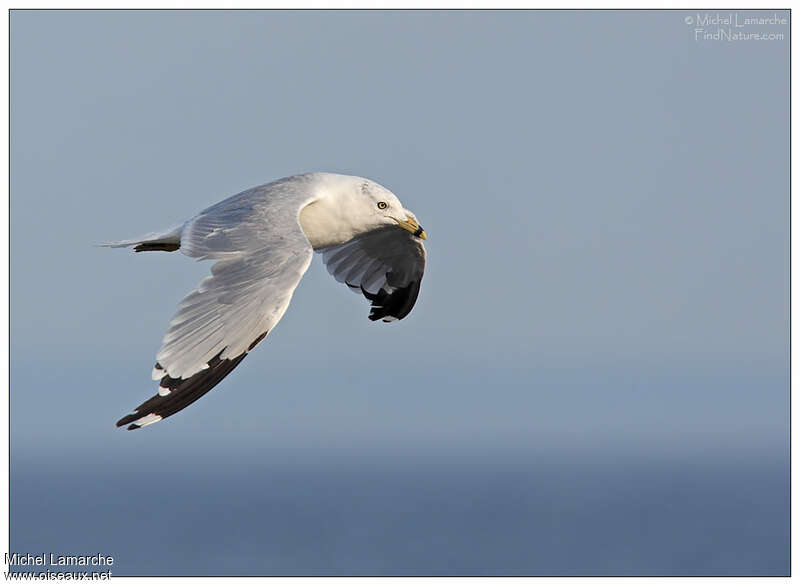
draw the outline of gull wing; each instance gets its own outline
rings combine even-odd
[[[366,233],[341,245],[321,249],[323,260],[329,273],[338,281],[344,283],[354,292],[363,294],[371,303],[370,320],[382,320],[386,322],[402,319],[409,314],[417,299],[426,261],[426,252],[421,240],[407,231],[397,227],[387,227]]]
[[[310,264],[313,251],[298,222],[299,211],[311,198],[297,198],[295,186],[279,182],[242,193],[205,210],[184,225],[180,238],[180,251],[195,258],[218,260],[211,268],[211,274],[181,301],[164,337],[152,377],[160,381],[158,394],[141,404],[134,412],[119,420],[117,426],[129,424],[130,430],[154,423],[179,411],[201,397],[227,376],[268,333],[281,318],[288,306],[295,288]]]

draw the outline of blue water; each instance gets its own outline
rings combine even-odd
[[[48,453],[15,452],[12,468],[11,550],[23,552],[100,553],[114,556],[114,575],[317,575],[427,575],[456,574],[595,575],[612,574],[787,575],[789,570],[788,462],[783,452],[762,445],[737,453],[728,447],[690,451],[611,443],[560,447],[499,443],[484,440],[459,447],[412,442],[405,446],[378,441],[369,446],[344,442],[213,449],[213,442],[200,440],[200,452],[177,454],[164,445],[161,457],[151,457],[155,450],[117,460],[95,445],[77,453],[55,447]]]

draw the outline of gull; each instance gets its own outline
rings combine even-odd
[[[116,423],[132,431],[152,424],[180,411],[207,393],[235,368],[273,329],[288,307],[296,287],[309,266],[314,252],[320,253],[330,275],[371,302],[369,319],[390,322],[407,317],[417,299],[426,262],[425,231],[391,191],[371,180],[354,176],[317,172],[291,176],[241,192],[206,209],[184,223],[165,232],[149,234],[139,238],[102,244],[108,247],[134,247],[133,251],[177,251],[199,260],[212,259],[211,274],[180,302],[158,351],[151,378],[159,381],[158,392]]]

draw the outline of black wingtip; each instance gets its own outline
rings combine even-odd
[[[158,394],[152,397],[137,407],[134,412],[123,417],[116,423],[117,427],[132,424],[127,429],[132,430],[144,427],[133,422],[149,415],[157,416],[161,419],[144,424],[154,423],[170,416],[178,412],[197,400],[213,388],[235,368],[246,356],[247,352],[242,353],[238,357],[221,359],[222,351],[208,362],[207,368],[200,371],[186,379],[170,377],[167,373],[160,381],[160,387],[170,391],[164,395]],[[256,339],[250,346],[249,351],[266,336],[267,331]]]
[[[132,422],[141,417],[141,414],[134,413],[125,416],[116,422],[116,427],[121,427]]]
[[[380,289],[377,293],[372,294],[361,287],[362,294],[372,303],[371,311],[368,317],[372,321],[382,320],[386,321],[401,320],[409,314],[414,305],[419,294],[421,279],[410,282],[407,286],[395,288],[390,292],[384,289]]]

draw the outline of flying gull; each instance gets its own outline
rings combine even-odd
[[[416,302],[426,262],[425,233],[413,213],[405,209],[392,192],[369,179],[328,173],[310,173],[292,176],[244,191],[208,208],[181,225],[167,231],[131,240],[106,243],[111,247],[134,247],[134,251],[179,251],[190,257],[215,260],[207,277],[181,301],[159,349],[151,378],[159,381],[158,393],[116,423],[131,430],[153,424],[187,407],[217,385],[265,338],[285,313],[296,286],[311,262],[312,252],[320,252],[329,274],[372,303],[368,319],[388,322],[405,318]]]

